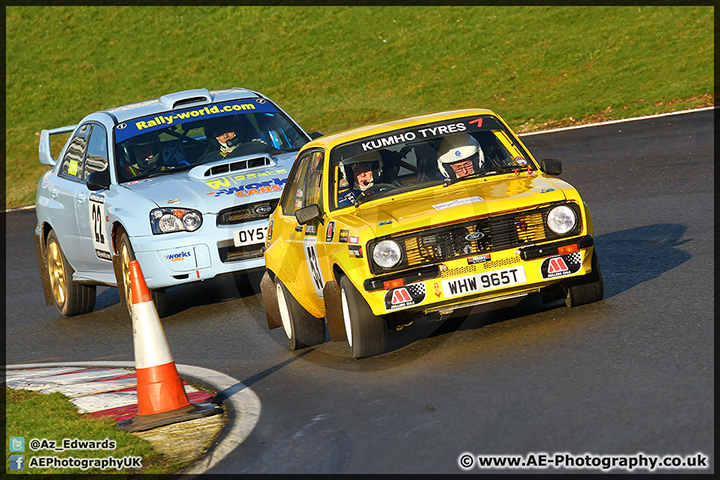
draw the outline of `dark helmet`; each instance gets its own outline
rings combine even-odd
[[[160,142],[157,132],[148,132],[129,139],[124,143],[132,157],[141,168],[147,168],[156,166],[160,158]]]
[[[378,151],[371,151],[348,159],[344,159],[339,165],[343,177],[351,186],[351,188],[363,191],[369,188],[376,183],[382,174],[383,168],[383,159]],[[355,168],[362,164],[370,164],[370,168],[372,173],[372,180],[367,186],[361,186],[356,183],[355,172]]]
[[[217,137],[225,133],[234,132],[236,136],[232,139],[230,139],[222,146],[229,147],[233,147],[240,143],[240,140],[242,136],[242,127],[234,120],[226,118],[219,118],[213,120],[210,124],[208,130],[212,136],[213,139],[217,141]]]

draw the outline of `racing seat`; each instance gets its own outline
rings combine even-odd
[[[438,169],[437,162],[437,153],[429,144],[423,144],[415,147],[414,151],[417,159],[418,176],[417,177],[416,183],[421,183],[426,182],[437,181],[441,179]]]
[[[162,142],[161,147],[162,156],[165,166],[169,167],[173,167],[185,165],[189,165],[189,163],[186,159],[183,147],[182,140],[178,139],[179,140],[173,140]]]
[[[492,132],[478,132],[475,136],[479,143],[484,155],[485,161],[484,169],[486,170],[495,167],[500,167],[508,164],[502,160],[505,156],[500,149],[498,145],[498,140]]]

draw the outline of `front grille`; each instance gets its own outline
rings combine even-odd
[[[434,263],[507,249],[538,242],[560,238],[545,225],[548,212],[558,204],[554,204],[543,208],[492,217],[480,218],[458,224],[434,228],[408,234],[389,237],[398,242],[405,254],[400,264],[391,269],[381,269],[371,262],[371,269],[374,274],[386,273],[430,263]],[[574,229],[565,236],[576,235],[581,229],[580,213],[576,204],[565,204],[574,210],[578,220]],[[388,237],[377,239],[368,245],[369,257],[372,257],[372,249],[377,242]]]
[[[220,259],[223,263],[228,263],[236,261],[245,260],[261,257],[264,255],[265,247],[261,242],[260,244],[254,244],[245,246],[237,247],[231,244],[223,246],[218,245],[218,251]]]
[[[246,222],[269,218],[276,207],[278,203],[278,199],[262,201],[228,208],[222,210],[218,213],[216,221],[217,225],[234,225]]]

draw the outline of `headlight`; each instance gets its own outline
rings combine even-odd
[[[562,235],[566,234],[572,230],[576,223],[576,216],[574,211],[568,206],[559,206],[551,209],[546,220],[549,228],[558,235]]]
[[[170,208],[157,208],[150,211],[150,221],[153,234],[161,234],[182,231],[187,231],[191,232],[197,230],[202,224],[202,217],[201,213],[195,210],[188,209]]]
[[[400,262],[402,255],[401,249],[395,241],[389,240],[384,240],[375,245],[372,255],[374,262],[379,266],[383,268],[392,268]]]

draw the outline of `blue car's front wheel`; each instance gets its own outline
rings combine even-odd
[[[118,279],[118,285],[121,290],[120,294],[124,296],[126,306],[131,317],[132,317],[132,293],[130,281],[130,262],[136,259],[133,249],[128,236],[126,232],[122,232],[118,248],[118,252],[121,258],[121,272],[122,278]],[[166,294],[164,289],[152,289],[150,291],[157,313],[160,318],[168,314],[168,307],[166,299]]]

